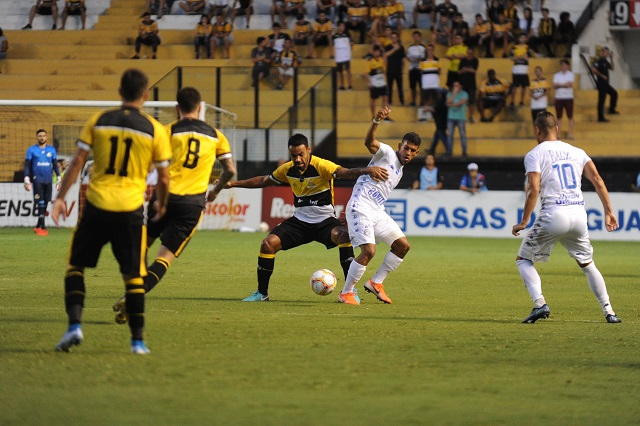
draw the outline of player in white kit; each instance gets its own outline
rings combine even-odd
[[[376,243],[382,241],[391,247],[382,264],[372,277],[364,286],[365,290],[375,295],[380,301],[390,304],[391,300],[385,293],[383,283],[388,274],[399,266],[410,249],[409,242],[398,225],[385,211],[384,204],[389,197],[391,192],[398,184],[403,174],[403,166],[411,161],[418,153],[421,141],[419,135],[412,132],[406,134],[398,145],[398,151],[374,138],[378,124],[389,116],[390,111],[388,107],[383,107],[376,114],[366,136],[365,145],[373,157],[368,165],[382,167],[388,171],[389,177],[386,181],[377,181],[361,176],[357,181],[346,209],[346,215],[351,243],[354,247],[360,247],[361,253],[350,265],[344,287],[338,298],[338,302],[355,305],[361,304],[354,286],[363,276],[367,266],[376,253]]]
[[[533,311],[522,323],[533,323],[540,319],[549,317],[550,310],[542,294],[540,277],[533,263],[547,261],[553,247],[559,242],[565,247],[571,257],[575,259],[586,277],[589,285],[601,306],[607,322],[612,323],[621,323],[620,319],[612,309],[603,276],[596,267],[592,257],[593,251],[589,238],[587,218],[581,186],[581,181],[583,174],[593,185],[604,207],[606,229],[610,232],[618,229],[618,221],[612,210],[608,191],[592,160],[583,150],[561,141],[557,140],[558,128],[555,116],[549,112],[543,111],[536,116],[535,125],[538,145],[526,155],[524,161],[528,181],[526,198],[522,220],[512,228],[512,234],[516,236],[526,227],[536,205],[538,194],[540,194],[541,206],[540,212],[532,228],[522,242],[516,259],[516,263],[521,277],[534,303]]]

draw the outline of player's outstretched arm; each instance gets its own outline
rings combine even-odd
[[[211,202],[215,200],[220,191],[225,188],[233,176],[235,176],[236,172],[235,166],[231,158],[226,158],[221,160],[220,161],[223,169],[219,179],[217,179],[212,189],[207,196],[207,201]]]
[[[334,173],[334,177],[340,179],[344,178],[349,179],[357,179],[360,175],[368,174],[373,180],[381,182],[387,180],[389,176],[387,170],[381,167],[375,166],[360,168],[352,168],[350,169],[342,167]]]
[[[64,219],[66,216],[66,207],[64,199],[69,189],[76,180],[79,174],[83,168],[87,159],[89,151],[78,147],[60,183],[60,188],[56,199],[53,203],[52,214],[52,218],[57,227],[58,226],[60,215]]]
[[[225,187],[228,188],[233,188],[237,187],[242,188],[263,188],[269,186],[277,185],[278,183],[273,181],[268,175],[263,176],[257,176],[249,179],[232,182],[228,182]]]
[[[589,161],[585,166],[583,173],[586,178],[592,183],[600,199],[604,209],[606,230],[610,232],[618,229],[619,225],[612,208],[608,191],[605,184],[598,171],[593,161]]]
[[[540,172],[529,172],[527,175],[528,182],[527,187],[526,198],[521,222],[513,226],[512,233],[514,236],[518,236],[520,231],[525,229],[535,208],[540,189]]]
[[[380,142],[375,139],[375,134],[377,127],[379,123],[387,118],[390,112],[389,108],[385,106],[378,111],[372,121],[372,123],[367,133],[365,140],[365,145],[371,154],[376,154],[380,146]]]

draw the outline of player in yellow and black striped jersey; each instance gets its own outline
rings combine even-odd
[[[288,141],[288,147],[291,160],[277,168],[272,174],[228,183],[225,187],[260,188],[275,185],[289,185],[294,195],[294,204],[296,208],[293,216],[276,226],[262,242],[258,259],[257,275],[258,279],[258,290],[243,301],[269,301],[268,289],[275,262],[275,256],[278,251],[291,249],[315,241],[325,245],[328,249],[339,246],[340,261],[345,278],[354,255],[347,231],[335,215],[334,204],[333,179],[338,178],[354,179],[364,174],[369,174],[374,180],[383,181],[389,177],[387,171],[377,166],[353,169],[347,169],[327,160],[312,155],[306,136],[295,133]]]
[[[139,70],[131,69],[124,72],[119,90],[123,101],[122,108],[103,111],[90,119],[80,134],[78,148],[62,181],[60,190],[52,211],[53,220],[57,225],[61,215],[65,215],[65,195],[76,180],[88,157],[89,151],[93,150],[94,166],[86,196],[87,203],[73,235],[65,278],[65,303],[69,321],[69,329],[55,348],[59,351],[68,351],[71,346],[79,344],[83,338],[80,326],[85,293],[84,268],[96,266],[103,246],[110,242],[126,287],[126,308],[131,318],[132,352],[143,354],[148,352],[143,340],[144,314],[144,298],[143,277],[146,273],[144,262],[144,250],[146,246],[146,230],[143,220],[143,207],[147,173],[153,163],[158,171],[156,215],[152,220],[159,220],[165,212],[167,204],[169,177],[168,166],[172,153],[166,128],[140,109],[148,96],[148,77]]]
[[[208,197],[212,201],[218,193],[235,174],[229,142],[223,133],[213,128],[199,119],[201,95],[195,88],[186,87],[178,90],[177,99],[180,119],[168,125],[173,153],[173,158],[169,169],[170,185],[169,198],[166,214],[158,221],[148,221],[148,248],[159,236],[162,243],[154,261],[148,268],[148,273],[144,280],[144,288],[147,293],[153,289],[162,278],[173,261],[181,254],[193,235],[202,217],[205,204],[205,196],[209,183],[214,162],[217,158],[222,166],[222,173]],[[116,322],[122,324],[128,319],[123,297],[113,307],[116,312]],[[155,216],[155,204],[156,198],[154,194],[149,204],[148,218]]]
[[[478,102],[478,109],[482,122],[491,122],[502,109],[505,105],[506,101],[506,97],[510,92],[511,86],[509,82],[497,78],[496,73],[494,69],[488,69],[488,79],[482,82],[478,90],[479,95]],[[491,115],[488,119],[484,115],[484,111],[487,107],[491,109]]]

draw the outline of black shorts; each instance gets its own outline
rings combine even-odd
[[[281,241],[282,250],[288,250],[315,241],[325,245],[328,250],[337,246],[331,239],[331,234],[333,229],[340,226],[344,227],[337,218],[333,217],[328,218],[319,223],[310,223],[304,222],[292,216],[275,227],[270,233],[279,237]]]
[[[86,7],[78,7],[71,9],[70,7],[67,11],[67,15],[72,16],[80,16],[86,9]]]
[[[416,69],[410,69],[409,72],[409,85],[412,89],[417,86],[421,88],[421,72],[419,68],[414,68]]]
[[[205,194],[194,196],[179,197],[171,194],[166,213],[157,223],[150,220],[155,214],[153,204],[156,199],[155,192],[149,203],[147,215],[147,219],[148,236],[149,240],[160,237],[162,244],[166,247],[178,258],[195,232],[203,214],[203,208],[202,204],[198,204],[197,201],[204,200]],[[192,200],[196,202],[189,202]]]
[[[143,222],[143,207],[131,212],[111,212],[99,209],[87,202],[74,232],[71,244],[69,264],[78,267],[96,267],[102,249],[105,244],[110,242],[112,251],[120,266],[120,273],[134,277],[138,277],[146,275],[146,266],[144,262],[146,247],[146,228]]]
[[[44,5],[37,8],[37,13],[40,15],[52,15],[52,6],[44,6]]]
[[[320,35],[315,41],[315,45],[318,46],[328,46],[329,44],[329,39],[327,35]]]
[[[421,4],[418,4],[416,8],[416,11],[419,13],[432,13],[434,10],[432,6],[425,6]]]
[[[476,101],[476,94],[477,90],[476,87],[468,88],[464,88],[463,86],[463,90],[467,92],[468,96],[468,100],[467,105],[475,105]]]
[[[236,16],[244,16],[248,14],[253,14],[253,6],[248,6],[248,1],[246,7],[243,7],[241,1],[241,6],[238,8],[234,9],[234,14],[235,12]]]
[[[513,86],[514,87],[529,87],[530,85],[530,80],[528,74],[512,74]]]
[[[344,62],[336,63],[338,72],[342,72],[344,70],[350,70],[350,61],[348,61]]]
[[[251,6],[250,5],[250,0],[239,0],[239,9],[243,9],[243,10],[248,8],[251,7],[252,10],[254,8]]]
[[[494,99],[485,99],[484,98],[483,103],[484,108],[494,108],[504,102],[504,100]]]
[[[37,205],[37,201],[44,200],[46,205],[51,201],[52,195],[52,189],[53,185],[51,182],[47,183],[37,182],[39,181],[33,181],[32,189],[33,191],[34,201]]]
[[[370,87],[370,95],[371,99],[376,99],[380,97],[381,96],[387,96],[388,94],[388,88],[386,85],[382,87]]]
[[[294,41],[294,45],[307,45],[308,43],[308,36],[305,36],[301,38],[295,38]]]

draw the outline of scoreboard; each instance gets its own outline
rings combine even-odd
[[[636,30],[640,29],[640,1],[628,0],[610,0],[610,6],[609,21],[610,29],[615,30]]]

